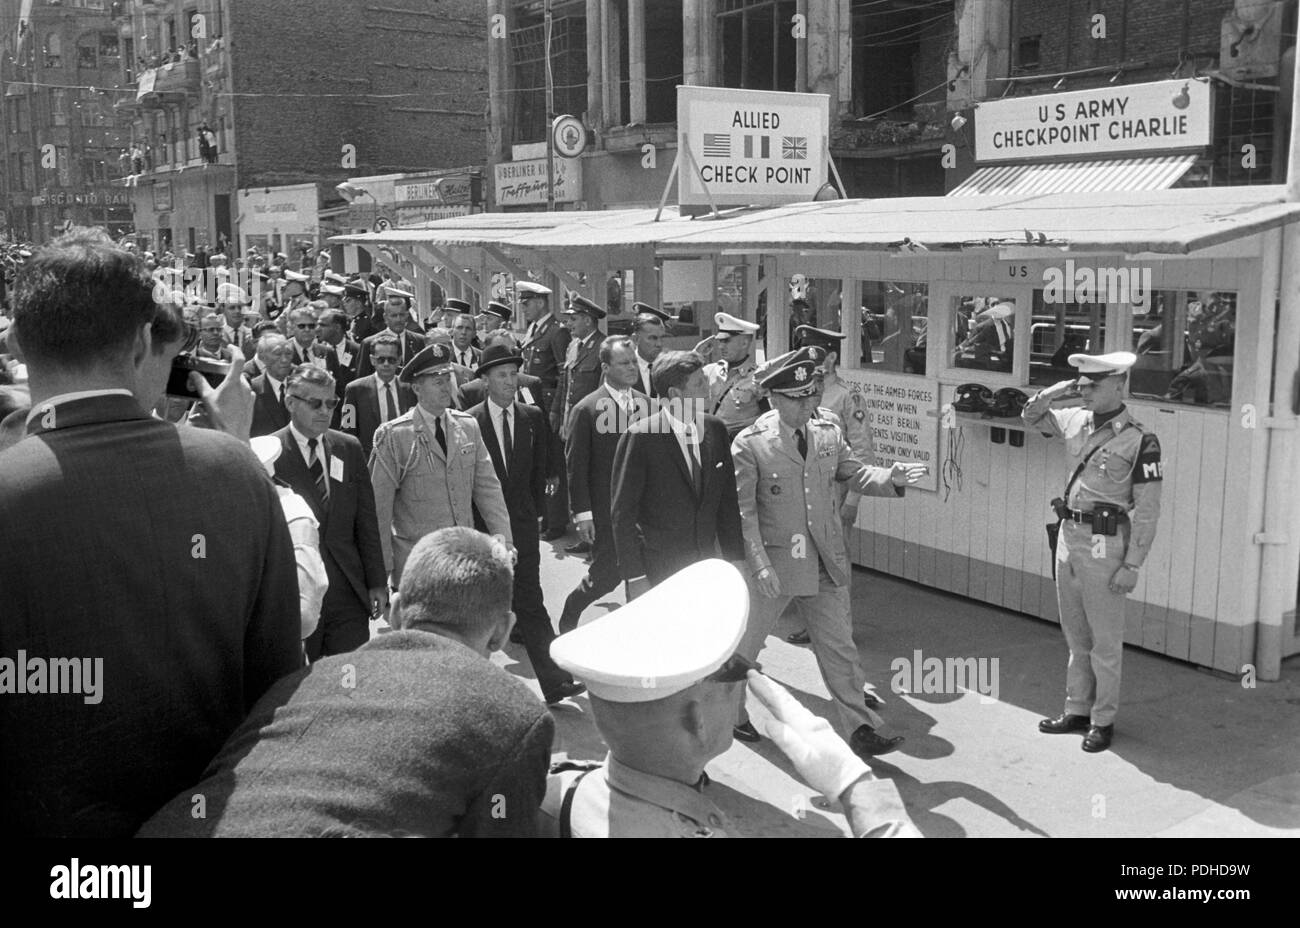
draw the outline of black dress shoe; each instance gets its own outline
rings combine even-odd
[[[734,726],[733,733],[735,738],[742,741],[750,743],[755,743],[761,741],[762,737],[750,722],[745,722]]]
[[[852,733],[849,743],[851,750],[860,757],[873,756],[888,753],[894,750],[905,740],[903,736],[883,737],[868,725],[862,725]]]
[[[552,542],[565,537],[566,533],[565,529],[559,528],[545,530],[539,537],[542,542]]]
[[[557,689],[551,693],[543,695],[544,701],[549,705],[553,705],[567,698],[579,695],[586,692],[586,686],[580,682],[570,681],[563,684]]]
[[[803,629],[790,634],[786,638],[786,642],[797,645],[807,645],[811,643],[811,639],[806,629]]]
[[[1090,725],[1090,717],[1065,713],[1055,718],[1042,720],[1038,724],[1039,732],[1051,734],[1067,733],[1087,730]]]
[[[565,547],[566,553],[577,555],[583,555],[591,552],[592,548],[591,544],[585,541],[580,541],[573,545]]]
[[[1092,725],[1088,730],[1082,742],[1082,748],[1085,752],[1094,753],[1106,750],[1111,744],[1113,736],[1113,725],[1102,726]]]

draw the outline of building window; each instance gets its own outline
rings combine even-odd
[[[77,59],[78,67],[82,69],[96,69],[98,66],[97,47],[95,38],[80,41],[77,48]]]
[[[44,55],[44,66],[50,69],[62,67],[62,39],[58,33],[50,33],[46,38],[43,51]]]
[[[928,284],[864,280],[861,284],[861,340],[860,363],[875,370],[922,375],[926,374],[926,358],[928,338]]]
[[[11,134],[26,132],[30,130],[30,102],[26,96],[10,97],[9,118],[9,130]]]
[[[125,80],[128,85],[135,83],[135,59],[134,40],[129,37],[123,39],[121,60],[123,65]]]
[[[1280,183],[1285,182],[1285,156],[1277,166],[1279,175],[1274,176],[1275,156],[1274,116],[1278,97],[1278,93],[1221,84],[1213,88],[1214,111],[1212,148],[1213,168],[1212,184],[1217,186]],[[1245,150],[1254,150],[1254,164],[1250,168],[1243,164]]]
[[[522,6],[516,10],[518,28],[511,33],[511,87],[514,99],[513,142],[520,143],[540,141],[546,138],[546,54],[545,27],[540,12],[530,13]],[[587,89],[586,22],[582,16],[553,17],[550,54],[556,113],[582,113],[586,111]]]
[[[1128,348],[1139,357],[1130,374],[1129,393],[1134,396],[1208,406],[1226,407],[1230,405],[1234,370],[1236,293],[1221,291],[1160,291],[1149,294],[1147,306],[1133,305]]]
[[[1041,36],[1025,36],[1019,39],[1016,48],[1016,60],[1014,66],[1017,70],[1029,70],[1038,69],[1041,65],[1041,53],[1040,48]]]
[[[946,101],[948,50],[957,40],[952,2],[941,2],[910,5],[855,3],[853,13],[852,67],[853,79],[853,112],[855,116],[886,115],[910,120],[918,103]]]
[[[1029,381],[1032,385],[1047,386],[1077,376],[1077,370],[1068,363],[1069,356],[1076,353],[1099,354],[1106,351],[1106,304],[1094,302],[1046,302],[1043,290],[1034,290],[1031,313]]]
[[[27,152],[20,152],[17,156],[17,175],[22,190],[32,190],[36,189],[34,163],[31,153]]]
[[[683,17],[681,0],[646,3],[645,18],[645,78],[646,122],[651,123],[670,123],[676,121],[676,89],[683,79]]]
[[[953,296],[953,367],[1011,374],[1014,364],[1016,306],[1014,301],[1001,295]]]
[[[118,35],[114,33],[100,33],[99,38],[99,57],[106,67],[115,66],[121,54],[120,44]]]
[[[67,108],[67,89],[52,89],[50,93],[50,103],[52,123],[55,126],[64,126],[68,125]]]
[[[717,17],[718,60],[722,86],[747,89],[793,91],[796,87],[796,40],[793,36],[791,21],[797,6],[794,0],[721,0]]]

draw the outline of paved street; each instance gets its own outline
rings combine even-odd
[[[918,827],[927,836],[1300,836],[1300,661],[1286,661],[1282,681],[1244,690],[1238,681],[1139,650],[1126,650],[1123,701],[1113,749],[1095,756],[1082,753],[1078,735],[1046,736],[1035,731],[1038,718],[1059,713],[1067,649],[1057,627],[857,568],[853,576],[854,614],[866,627],[865,668],[889,702],[884,713],[891,731],[907,735],[902,749],[875,762],[876,773],[894,779]],[[767,740],[757,745],[737,743],[709,767],[715,799],[749,835],[827,837],[848,834],[844,817],[817,809],[820,799],[796,780],[788,763]],[[912,658],[917,648],[927,657],[998,658],[998,698],[992,701],[971,692],[899,696],[888,692],[894,657]],[[809,648],[792,646],[774,635],[761,658],[765,668],[816,713],[827,715],[832,707]],[[557,757],[600,758],[605,750],[591,723],[585,696],[557,707]],[[586,564],[563,552],[562,545],[543,546],[543,585],[553,618]],[[521,645],[494,659],[533,683]],[[621,591],[589,609],[586,622],[623,601]],[[777,629],[782,637],[795,627],[787,617]]]

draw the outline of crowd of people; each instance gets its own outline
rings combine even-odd
[[[872,466],[846,441],[843,421],[820,404],[838,333],[800,330],[805,346],[759,367],[749,355],[756,325],[724,314],[698,351],[663,351],[668,314],[640,303],[633,336],[603,336],[603,307],[575,296],[556,319],[547,287],[521,280],[516,292],[526,331],[512,332],[513,308],[494,301],[478,317],[456,299],[418,319],[401,281],[283,271],[256,301],[238,283],[218,283],[212,300],[98,233],[76,229],[28,258],[16,274],[6,349],[24,365],[29,394],[0,424],[0,539],[7,604],[0,654],[105,659],[103,703],[53,696],[0,703],[5,828],[19,835],[205,834],[734,835],[737,829],[700,789],[705,765],[733,742],[763,737],[744,712],[747,689],[768,711],[761,725],[811,785],[842,805],[856,834],[916,835],[892,784],[875,780],[865,759],[902,741],[878,734],[880,700],[867,685],[852,635],[838,480],[859,493],[898,497],[923,474],[922,465]],[[833,725],[813,716],[762,672],[756,660],[776,615],[791,601],[800,609],[837,710]],[[554,725],[546,708],[585,693],[611,756],[547,773]],[[592,564],[553,625],[540,585],[540,540],[565,538],[571,522]],[[485,658],[512,640],[523,645],[543,698]],[[580,625],[589,604],[625,581],[630,605]],[[177,357],[214,361],[221,374],[174,384]],[[373,619],[394,629],[374,637]]]

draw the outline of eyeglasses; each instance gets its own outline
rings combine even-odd
[[[290,393],[288,395],[307,404],[313,410],[319,410],[323,407],[328,410],[332,410],[338,406],[339,402],[338,398],[320,399],[311,399],[295,394]]]
[[[399,358],[394,356],[372,356],[372,360],[373,364],[396,364],[399,362]]]
[[[317,323],[306,323],[304,324],[295,324],[295,328],[299,330],[313,329],[317,327]]]
[[[748,659],[738,652],[732,654],[720,668],[705,678],[708,682],[731,683],[742,682],[747,679],[748,670],[762,671],[762,666],[758,662]]]

